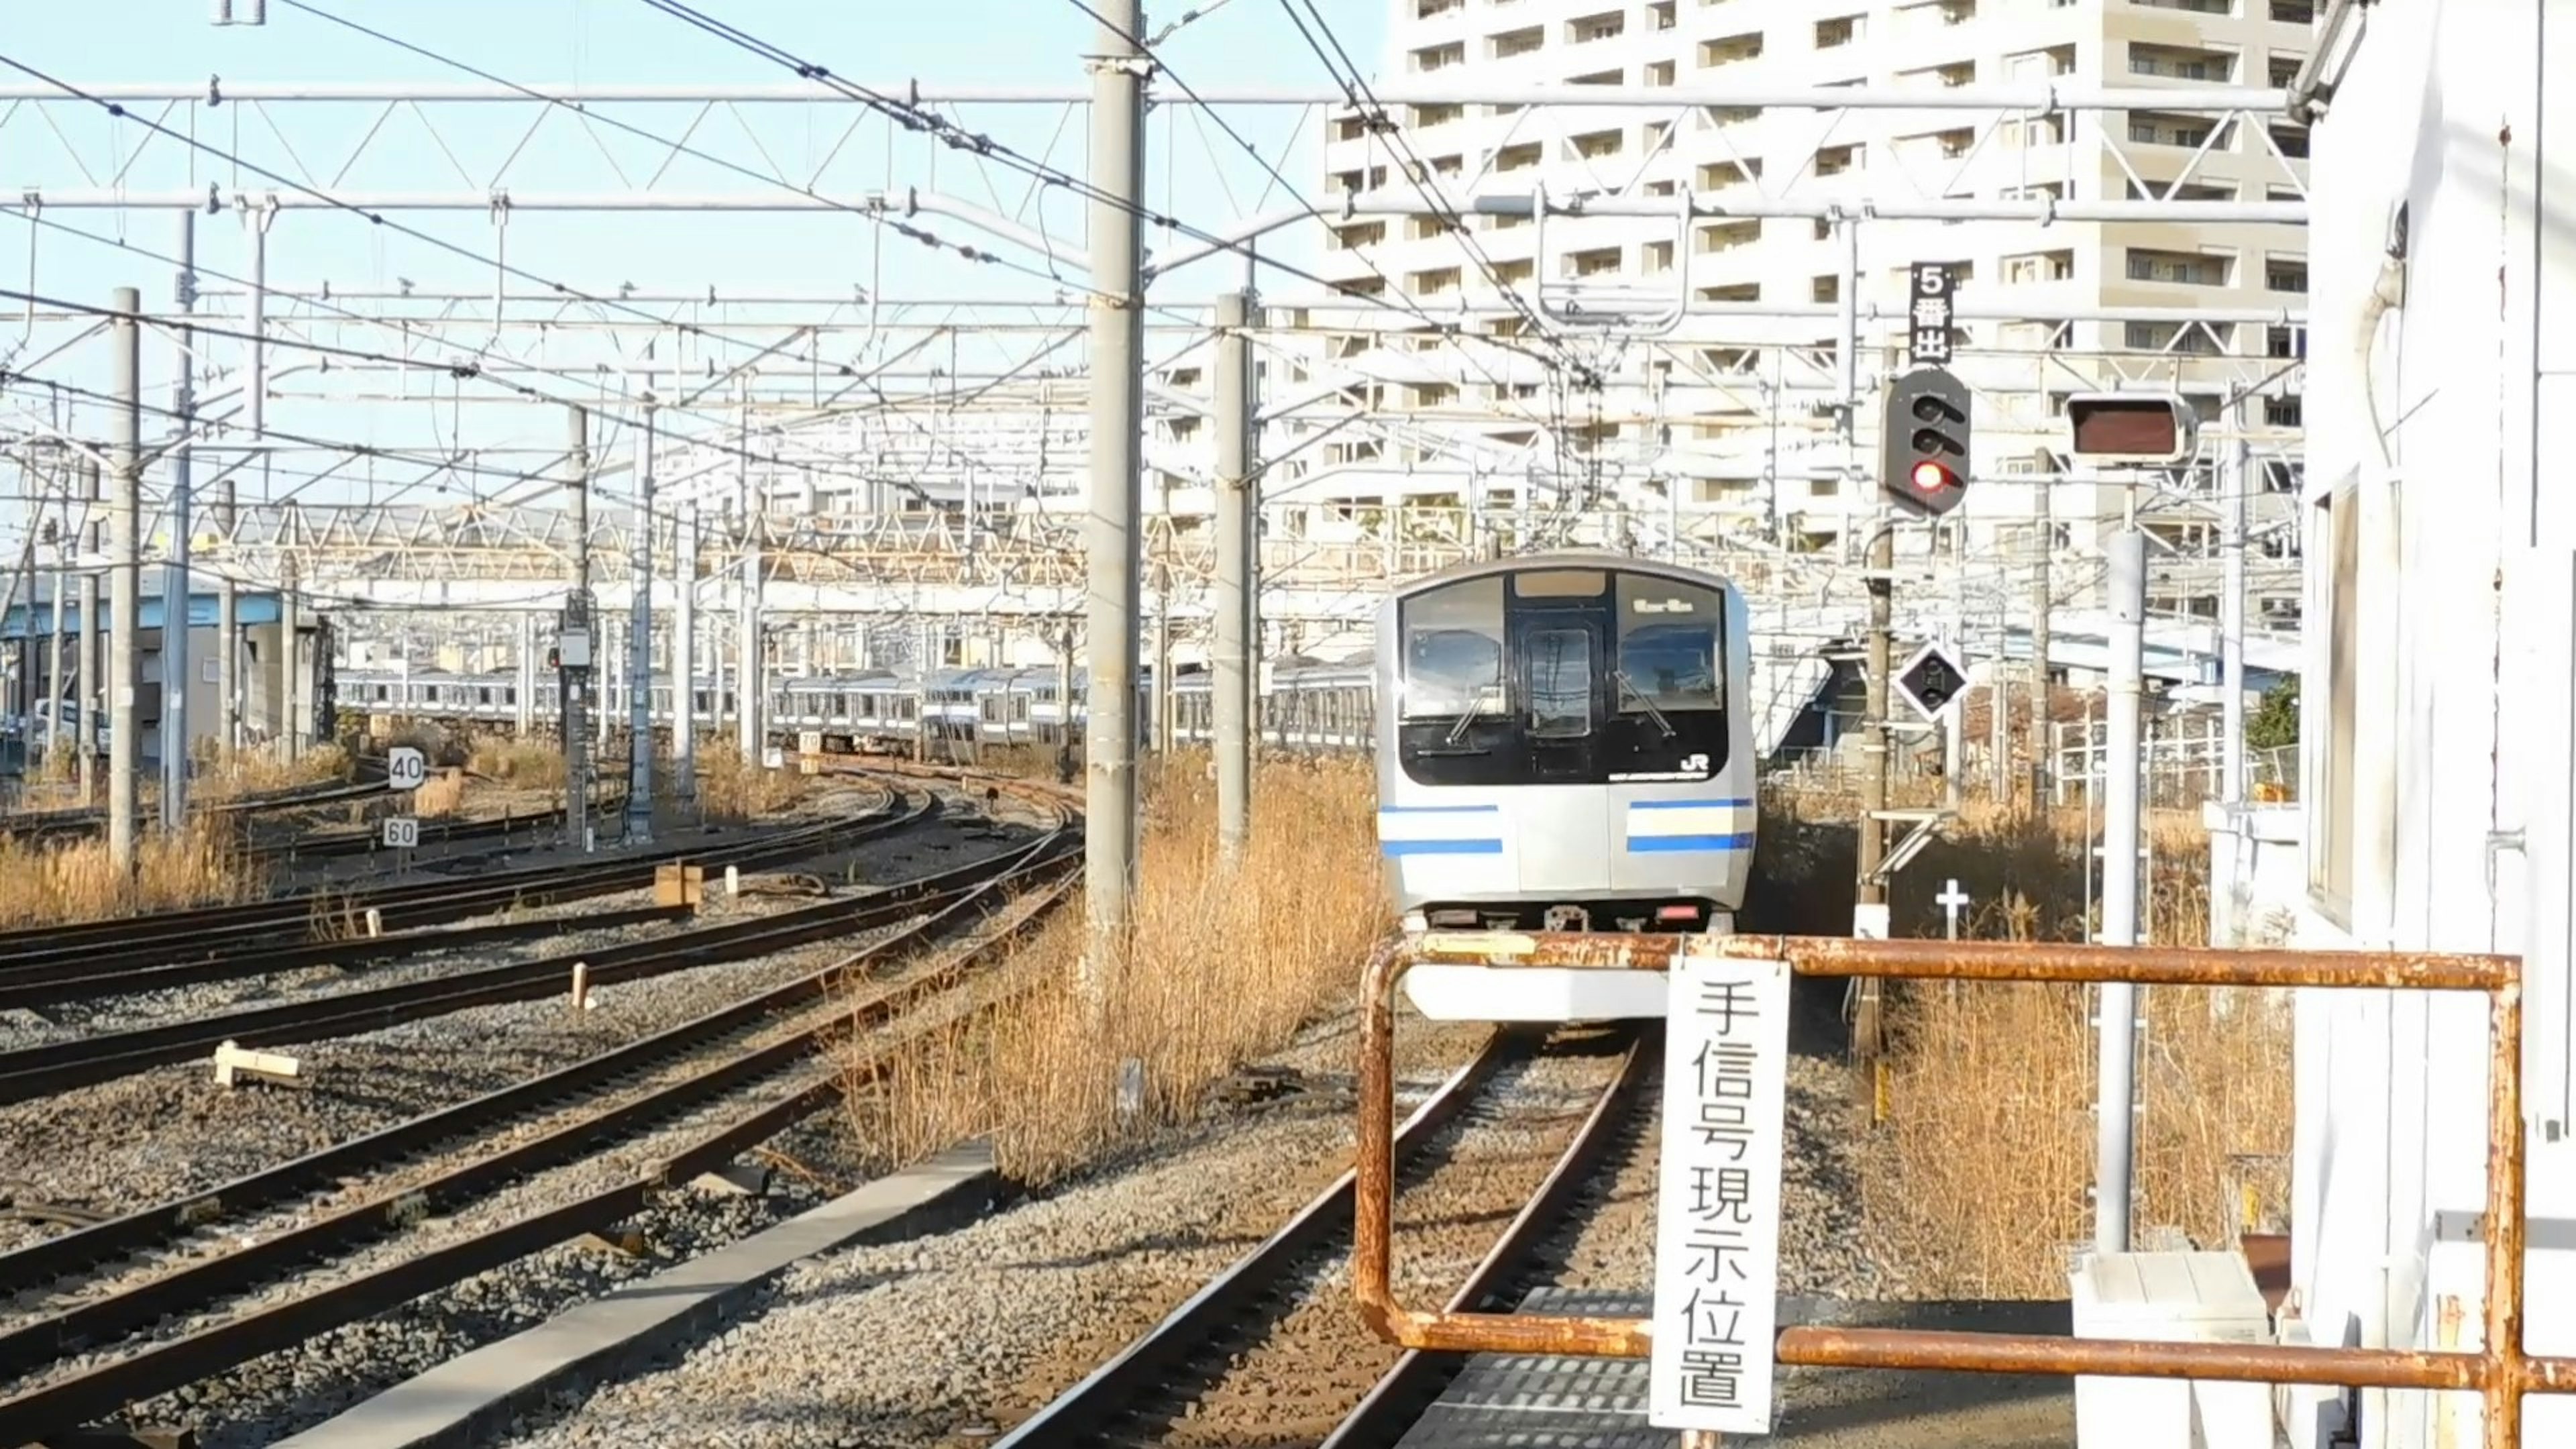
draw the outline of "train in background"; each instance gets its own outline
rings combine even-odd
[[[911,749],[917,742],[1049,745],[1060,743],[1067,713],[1060,671],[1053,666],[940,668],[924,679],[912,672],[882,669],[775,679],[762,714],[768,743],[793,752],[817,735],[824,753],[884,753]],[[1373,748],[1374,669],[1366,657],[1354,661],[1280,660],[1265,671],[1259,695],[1262,739],[1273,748],[1357,752]],[[342,667],[336,673],[337,701],[342,711],[465,728],[507,731],[520,719],[520,681],[515,671],[472,673]],[[1173,734],[1184,743],[1204,743],[1213,737],[1212,674],[1186,669],[1173,676]],[[691,691],[693,714],[702,733],[731,728],[737,696],[707,678]],[[544,727],[559,716],[558,686],[550,676],[539,679],[529,706],[530,717]],[[1151,744],[1154,684],[1151,667],[1141,670],[1135,713],[1141,742]],[[653,687],[649,716],[657,732],[672,727],[672,690],[666,681]],[[1073,676],[1072,735],[1078,744],[1086,720],[1087,670]],[[609,710],[611,731],[624,728],[630,716],[623,706]]]
[[[1759,769],[1750,704],[1751,651],[1747,610],[1738,588],[1720,575],[1621,555],[1568,552],[1469,562],[1406,584],[1383,601],[1377,618],[1376,749],[1379,842],[1387,887],[1408,930],[1732,932],[1754,861]],[[1423,964],[1404,977],[1408,994],[1425,1015],[1440,1019],[1566,1021],[1663,1016],[1667,985],[1663,971],[1554,970]]]

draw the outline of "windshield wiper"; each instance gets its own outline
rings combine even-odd
[[[1479,688],[1446,736],[1445,743],[1450,746],[1455,746],[1480,711],[1488,693],[1500,694],[1499,684],[1487,684]]]
[[[1645,693],[1636,686],[1625,670],[1613,668],[1613,679],[1635,697],[1667,739],[1675,737],[1677,732],[1663,713]]]

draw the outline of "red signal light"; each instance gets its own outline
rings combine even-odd
[[[1927,460],[1919,462],[1912,468],[1911,479],[1914,487],[1926,493],[1954,486],[1956,481],[1954,475],[1939,463]]]

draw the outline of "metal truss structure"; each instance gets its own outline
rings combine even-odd
[[[1066,166],[1078,170],[1086,92],[896,84],[862,88],[882,105],[808,82],[716,87],[409,84],[104,84],[18,68],[0,82],[0,141],[23,173],[0,199],[0,260],[24,244],[26,291],[0,306],[0,448],[46,479],[36,453],[95,441],[108,403],[90,358],[106,291],[63,275],[181,275],[172,306],[147,305],[147,353],[187,358],[189,414],[146,401],[144,436],[196,460],[191,568],[369,614],[552,611],[575,553],[563,496],[562,411],[593,413],[590,565],[603,611],[619,611],[636,514],[618,500],[650,399],[656,598],[668,606],[682,516],[702,521],[698,589],[737,590],[749,560],[772,616],[964,619],[1035,632],[1080,611],[1088,392],[1078,334],[1091,293]],[[2181,167],[2122,143],[2104,117],[2182,112],[2260,128],[2284,106],[2279,89],[2031,84],[1930,89],[1377,85],[1371,109],[1331,87],[1179,92],[1157,76],[1150,148],[1162,168],[1147,215],[1147,603],[1189,641],[1210,610],[1209,294],[1180,288],[1250,274],[1261,284],[1261,611],[1279,646],[1347,636],[1385,584],[1485,551],[1574,542],[1701,560],[1742,578],[1791,638],[1838,638],[1859,618],[1845,523],[1872,505],[1849,460],[1853,389],[1892,366],[1903,303],[1853,271],[1838,303],[1740,302],[1692,296],[1686,259],[1666,296],[1606,298],[1622,325],[1567,324],[1580,287],[1329,288],[1300,255],[1352,221],[1458,218],[1488,241],[1528,218],[1564,249],[1663,217],[1682,239],[1708,218],[1803,217],[1870,230],[2012,218],[2047,223],[2302,221],[2296,167],[2266,129],[2291,194],[2249,203],[2186,199],[2207,143]],[[1298,136],[1357,118],[1471,103],[1582,108],[1669,120],[1750,112],[1811,137],[1809,163],[1769,183],[1648,194],[1647,171],[1563,190],[1476,174],[1302,194],[1226,118],[1287,113]],[[1980,391],[1981,424],[2046,452],[2051,394],[2125,381],[2201,389],[2246,419],[2297,390],[2298,308],[2084,307],[1982,281],[1961,289],[1962,369]],[[598,258],[559,268],[541,231],[554,216],[688,214],[702,228],[836,228],[848,273],[714,286],[629,279]],[[1915,543],[1917,628],[2024,596],[2020,573],[2050,552],[2070,605],[2087,585],[2088,530],[2039,540],[2009,510]],[[1873,192],[1815,174],[1835,118],[1857,108],[1973,115],[1974,138],[1952,167]],[[2137,184],[2128,200],[2061,202],[2035,177],[2015,199],[1981,198],[2008,127],[2078,127]],[[2158,579],[2186,614],[2215,586],[2215,453],[2145,483],[2140,513],[2172,546]],[[373,277],[326,277],[304,262],[327,228],[368,230],[383,257]],[[2253,422],[2258,481],[2295,467],[2296,425]],[[67,489],[22,488],[30,529],[87,514]],[[2141,479],[2076,490],[2076,521],[2119,514]],[[155,468],[143,496],[166,547],[170,501]],[[2254,592],[2295,599],[2292,571],[2257,566]],[[2130,323],[2166,328],[2153,345],[2130,345]]]

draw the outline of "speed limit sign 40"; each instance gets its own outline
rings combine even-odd
[[[396,747],[388,751],[387,766],[389,784],[395,789],[415,789],[426,782],[426,757],[421,750],[411,747]]]

